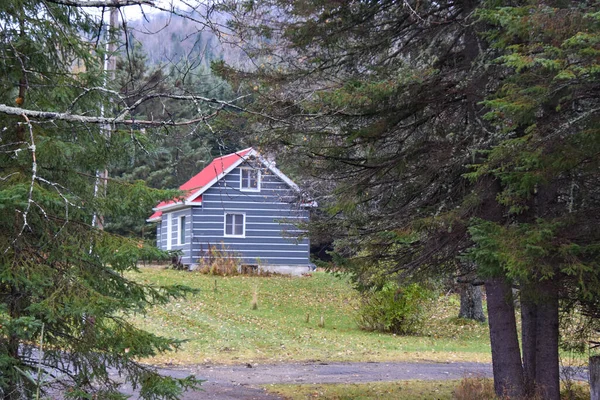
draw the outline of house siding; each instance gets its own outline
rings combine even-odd
[[[193,247],[190,264],[196,264],[203,257],[228,255],[242,264],[258,264],[262,266],[294,265],[306,267],[309,263],[309,239],[301,236],[304,232],[296,226],[300,223],[308,222],[308,211],[295,205],[296,192],[269,170],[261,166],[261,191],[240,191],[240,169],[249,166],[257,168],[257,163],[246,162],[233,170],[202,194],[202,206],[192,208],[193,229],[192,234]],[[245,214],[245,237],[224,237],[225,217],[226,212]],[[211,247],[219,250],[217,254],[210,252]]]
[[[171,225],[171,245],[170,250],[183,250],[183,255],[181,261],[183,264],[188,265],[193,264],[191,256],[191,241],[192,211],[190,207],[184,209],[163,213],[161,221],[157,228],[157,232],[161,232],[157,236],[157,246],[163,250],[169,249],[167,241],[169,237],[167,230],[169,229],[168,218],[172,218]],[[180,217],[186,216],[185,229],[185,243],[181,244],[178,244],[178,237]]]
[[[156,245],[159,249],[163,249],[162,234],[162,218],[156,225]]]

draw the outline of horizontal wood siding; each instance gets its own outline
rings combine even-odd
[[[163,247],[162,238],[162,219],[160,223],[159,221],[156,225],[156,246],[160,249],[164,248]]]
[[[160,240],[158,247],[163,250],[167,250],[167,243],[168,235],[167,231],[168,227],[168,223],[167,218],[172,218],[171,232],[172,230],[171,239],[171,250],[183,250],[182,263],[188,265],[193,264],[191,256],[191,237],[193,220],[192,217],[192,209],[190,208],[183,209],[162,214],[162,222],[158,225],[162,226]],[[185,243],[181,245],[178,244],[178,233],[179,217],[184,216],[186,217],[185,228]]]
[[[243,264],[280,265],[309,265],[309,240],[300,236],[305,233],[298,225],[308,221],[308,210],[296,205],[296,193],[266,168],[261,168],[261,190],[257,192],[240,191],[240,167],[248,167],[249,164],[244,164],[232,171],[203,194],[201,207],[194,207],[192,213],[193,217],[192,238],[193,244],[192,259],[195,264],[202,257],[216,254],[209,251],[215,247],[219,256],[223,255],[234,258]],[[225,212],[245,214],[245,237],[224,237]]]
[[[160,233],[160,241],[157,237],[157,242],[159,243],[158,247],[162,250],[167,250],[166,244],[167,242],[167,220],[165,214],[163,213],[160,224],[161,228]]]

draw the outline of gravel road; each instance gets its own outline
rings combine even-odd
[[[348,383],[405,380],[411,379],[428,380],[459,379],[465,376],[492,376],[491,364],[473,363],[410,363],[392,362],[390,363],[303,363],[268,365],[251,365],[223,366],[203,365],[191,366],[184,369],[160,369],[161,373],[177,377],[183,377],[192,374],[207,381],[202,385],[203,391],[186,393],[184,400],[201,399],[208,399],[231,400],[235,399],[252,400],[272,400],[281,398],[269,394],[258,386],[267,384],[278,383],[300,384],[305,383]]]

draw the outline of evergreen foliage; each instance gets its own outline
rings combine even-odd
[[[115,91],[104,70],[104,30],[96,15],[76,5],[67,6],[57,2],[25,1],[4,1],[0,5],[0,89],[0,251],[0,397],[13,400],[63,393],[70,398],[125,398],[115,377],[139,391],[141,397],[149,399],[175,399],[186,389],[200,384],[194,377],[177,379],[160,376],[154,369],[139,363],[140,358],[176,349],[180,342],[147,333],[131,324],[128,317],[144,312],[147,307],[181,297],[191,291],[181,286],[154,286],[128,280],[123,272],[135,270],[139,258],[160,258],[166,256],[147,243],[94,227],[92,222],[101,215],[107,221],[147,218],[148,210],[159,201],[177,196],[179,192],[150,189],[142,180],[109,178],[104,186],[98,183],[97,171],[113,169],[145,145],[150,146],[151,136],[130,121],[124,126],[118,116],[132,113],[131,105],[141,98],[140,115],[154,115],[148,126],[179,123],[183,118],[156,114],[157,103],[145,102],[144,93],[163,91],[161,71],[145,74],[143,59],[131,58],[130,72],[137,75],[135,86],[145,76],[144,87],[133,87],[133,81],[123,81],[123,95]],[[102,117],[115,121],[112,127],[84,121],[102,121]],[[196,109],[195,119],[204,111]]]
[[[486,281],[489,305],[498,314],[490,322],[497,394],[519,396],[538,389],[544,398],[558,398],[558,301],[566,312],[575,309],[597,315],[600,275],[598,264],[598,144],[598,45],[600,41],[596,1],[455,1],[449,2],[415,1],[284,2],[237,3],[227,9],[234,15],[230,24],[259,61],[255,71],[237,71],[222,65],[219,72],[257,92],[257,110],[271,114],[258,125],[265,142],[287,150],[308,175],[324,179],[321,205],[329,204],[329,216],[324,222],[337,237],[336,248],[342,257],[371,255],[375,264],[400,277],[456,273],[460,258],[474,259],[478,276]],[[521,285],[521,300],[532,312],[523,314],[523,366],[519,352],[513,306],[505,298],[513,284]]]
[[[183,102],[176,100],[152,96],[163,93],[178,95],[199,95],[207,98],[233,101],[236,96],[228,83],[214,75],[206,65],[206,57],[196,52],[173,64],[155,65],[148,58],[146,49],[132,39],[136,44],[132,50],[118,60],[116,84],[128,107],[135,107],[131,113],[135,120],[193,120],[197,114],[206,114],[206,118],[192,127],[186,126],[144,130],[143,135],[138,135],[132,140],[127,135],[120,145],[121,153],[109,166],[110,175],[128,181],[142,180],[150,187],[159,189],[176,188],[196,174],[215,158],[238,150],[244,146],[239,143],[243,140],[240,132],[245,120],[200,101]],[[107,221],[106,230],[132,237],[155,238],[155,228],[146,224],[148,208],[145,215],[128,215]],[[167,27],[172,30],[185,23],[179,22]],[[165,22],[163,18],[155,17],[160,21]],[[141,102],[146,97],[152,98]]]

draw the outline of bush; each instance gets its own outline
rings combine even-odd
[[[456,388],[453,395],[453,400],[471,400],[475,399],[486,400],[496,400],[497,398],[495,395],[493,380],[483,377],[464,377]]]
[[[203,274],[225,276],[232,276],[239,275],[239,262],[235,255],[226,251],[224,244],[221,249],[215,246],[210,247],[205,257],[200,259],[197,271]]]
[[[411,284],[405,287],[400,287],[394,283],[387,283],[378,291],[373,290],[365,293],[357,315],[357,322],[360,328],[366,330],[392,333],[404,335],[418,333],[422,326],[427,307],[432,297],[432,292],[417,284]]]

